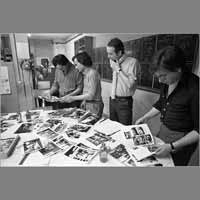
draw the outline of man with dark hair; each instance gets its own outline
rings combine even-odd
[[[161,145],[156,145],[157,147],[156,154],[159,156],[164,156],[171,153],[173,159],[176,166],[182,166],[187,165],[190,158],[195,149],[198,148],[199,134],[199,77],[193,74],[186,68],[185,63],[184,55],[183,51],[179,48],[175,46],[169,46],[159,51],[155,58],[153,70],[158,78],[161,85],[160,97],[158,101],[153,105],[153,108],[142,117],[136,121],[136,124],[144,123],[151,118],[161,113],[161,125],[158,137],[162,139],[166,143]]]
[[[110,60],[110,65],[113,71],[112,77],[112,87],[110,100],[109,104],[110,114],[110,119],[116,121],[117,121],[125,125],[131,125],[132,123],[132,112],[133,100],[132,96],[134,95],[136,88],[137,84],[136,71],[139,66],[139,65],[138,61],[134,58],[125,56],[124,46],[121,40],[117,38],[114,38],[108,42],[107,47],[107,51],[108,57]]]
[[[56,68],[55,75],[55,79],[50,91],[50,95],[52,96],[59,93],[59,97],[63,97],[70,96],[78,95],[82,93],[83,85],[83,79],[82,75],[78,72],[70,61],[62,54],[59,54],[55,56],[52,61],[53,64]],[[57,108],[77,107],[81,106],[80,105],[80,101],[78,101],[71,103],[67,103],[61,100],[58,105]]]
[[[97,70],[95,70],[92,66],[93,64],[91,58],[88,54],[87,52],[82,52],[75,55],[72,60],[73,60],[75,65],[78,70],[78,71],[82,73],[84,78],[84,83],[83,94],[81,95],[72,96],[65,98],[64,96],[64,101],[68,102],[72,102],[76,100],[80,100],[84,102],[82,102],[82,107],[87,110],[89,110],[100,118],[102,116],[104,105],[102,100],[101,91],[101,83],[100,76]]]

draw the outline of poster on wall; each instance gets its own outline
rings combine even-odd
[[[0,69],[0,95],[5,94],[11,94],[10,83],[8,74],[8,70],[7,66],[1,66]]]

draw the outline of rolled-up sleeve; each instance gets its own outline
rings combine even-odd
[[[161,104],[162,106],[161,101],[161,97],[157,100],[159,101],[156,101],[153,105],[153,107],[160,111],[161,111]]]

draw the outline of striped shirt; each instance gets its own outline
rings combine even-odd
[[[54,84],[55,85],[59,87],[59,91],[60,97],[67,95],[67,94],[72,92],[78,88],[81,88],[82,91],[83,85],[83,79],[82,75],[78,72],[72,64],[70,68],[70,69],[66,75],[63,75],[65,74],[61,71],[62,70],[56,69],[55,73],[55,77]]]
[[[89,72],[85,74],[84,75],[84,83],[83,94],[89,93],[91,96],[91,98],[87,100],[89,100],[102,101],[101,92],[101,82],[99,73],[94,69],[92,68],[90,68]]]

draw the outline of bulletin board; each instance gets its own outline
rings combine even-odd
[[[0,66],[0,95],[7,94],[11,94],[10,82],[9,79],[8,70],[7,66]]]

